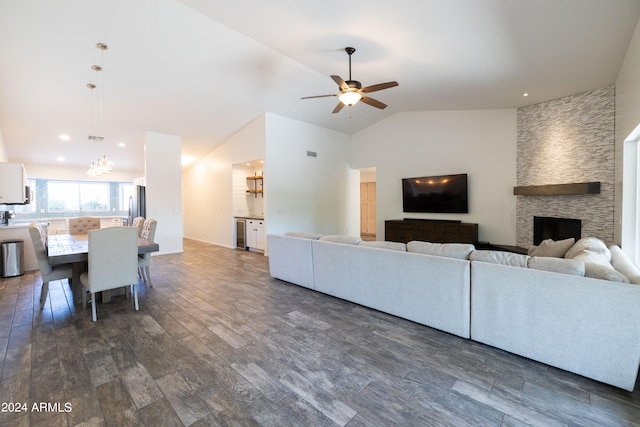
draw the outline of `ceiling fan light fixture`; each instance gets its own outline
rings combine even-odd
[[[339,95],[339,100],[344,104],[348,106],[352,106],[358,102],[362,97],[363,96],[359,93],[354,91],[347,91]]]

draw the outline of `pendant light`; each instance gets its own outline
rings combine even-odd
[[[90,141],[104,144],[104,137],[97,134],[97,132],[104,134],[104,75],[102,66],[104,62],[103,59],[104,51],[108,49],[107,45],[103,43],[97,43],[96,47],[101,50],[101,65],[94,65],[90,68],[100,74],[101,80],[101,90],[96,91],[97,93],[95,101],[95,119],[94,116],[94,100],[93,91],[98,87],[92,83],[86,84],[91,91],[91,133],[88,138]],[[87,171],[87,175],[92,176],[100,176],[112,171],[112,162],[108,160],[106,155],[103,150],[103,155],[95,161],[91,163],[89,170]],[[94,128],[94,124],[98,125],[99,129]]]

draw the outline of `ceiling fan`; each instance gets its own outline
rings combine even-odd
[[[345,81],[340,76],[334,75],[330,76],[338,85],[340,90],[340,94],[336,94],[313,96],[303,97],[300,99],[305,99],[326,97],[337,96],[340,101],[332,113],[337,113],[346,105],[351,106],[360,101],[376,108],[383,109],[388,105],[369,97],[363,95],[365,94],[397,86],[398,82],[394,81],[372,85],[363,88],[360,82],[352,79],[351,74],[351,55],[357,50],[352,47],[346,47],[345,51],[349,56],[349,79]]]

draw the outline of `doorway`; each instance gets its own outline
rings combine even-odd
[[[372,241],[376,241],[376,171],[374,167],[360,170],[360,232],[362,240]]]

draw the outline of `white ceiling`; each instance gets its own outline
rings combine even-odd
[[[347,133],[355,132],[393,114],[408,111],[509,108],[531,104],[613,84],[640,16],[640,0],[368,0],[305,2],[297,0],[55,0],[0,0],[0,128],[11,162],[84,166],[104,152],[115,161],[115,168],[141,170],[143,162],[142,133],[146,130],[182,136],[183,154],[197,159],[263,112],[270,112]],[[305,96],[337,93],[337,87],[328,75],[336,74],[348,79],[347,45],[355,47],[352,77],[366,86],[396,79],[400,86],[371,95],[390,106],[383,111],[361,103],[331,115],[337,98],[299,99]],[[102,83],[104,87],[104,127],[101,145],[86,139],[92,133],[89,82]],[[97,79],[91,65],[104,63],[103,77]],[[96,42],[110,45],[102,60]],[[72,138],[66,142],[58,138],[64,132]],[[127,148],[117,148],[115,142],[126,142]],[[65,157],[65,163],[56,163],[57,156]]]

